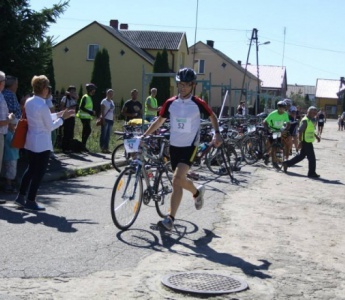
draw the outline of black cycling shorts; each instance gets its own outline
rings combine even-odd
[[[174,171],[179,163],[183,163],[189,166],[191,166],[195,157],[197,151],[197,147],[195,146],[182,147],[178,147],[170,145],[170,157],[172,169]]]

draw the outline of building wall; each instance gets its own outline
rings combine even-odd
[[[323,108],[325,111],[328,118],[333,118],[337,119],[338,117],[342,112],[342,105],[338,103],[338,99],[326,98],[321,98],[317,97],[316,100],[316,106],[319,108]]]
[[[112,83],[112,87],[114,90],[114,99],[116,103],[120,103],[121,99],[126,100],[130,98],[130,91],[134,88],[139,89],[139,97],[142,93],[142,79],[143,65],[147,73],[152,71],[153,66],[128,47],[94,22],[93,24],[71,36],[57,45],[53,49],[53,57],[56,85],[57,90],[66,89],[70,85],[75,85],[78,91],[81,84],[85,93],[85,83],[91,82],[92,71],[95,62],[87,60],[88,44],[98,44],[101,49],[106,48],[109,54],[109,58]],[[67,52],[63,49],[69,48]],[[121,51],[125,52],[121,56]]]
[[[224,91],[230,87],[233,89],[241,89],[244,75],[244,68],[239,69],[234,66],[235,62],[232,64],[216,53],[206,45],[200,42],[190,48],[190,53],[189,58],[192,62],[194,52],[195,50],[195,55],[194,60],[205,60],[205,70],[204,74],[198,74],[198,80],[211,80],[211,85],[216,85],[216,87],[211,87],[210,98],[208,102],[211,107],[217,107],[221,106],[224,98]],[[247,100],[247,107],[253,106],[255,99],[257,87],[257,81],[255,77],[248,75],[247,74],[244,88],[249,90],[247,99],[243,95],[241,100]],[[229,94],[229,96],[225,105],[229,107],[229,114],[236,110],[240,100],[241,94],[240,90],[232,90]],[[200,95],[202,92],[202,84],[198,84],[195,94]],[[221,65],[225,64],[225,66]]]
[[[168,56],[168,62],[169,66],[173,73],[177,73],[178,70],[183,67],[189,67],[188,63],[190,63],[188,46],[187,48],[187,46],[186,38],[185,34],[181,42],[181,45],[178,51],[167,50]],[[176,82],[175,81],[175,76],[171,77],[170,84],[170,96],[172,96],[177,94]],[[159,50],[145,50],[150,54],[155,58],[156,57],[158,52],[162,53],[163,49]]]

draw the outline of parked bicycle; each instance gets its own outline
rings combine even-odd
[[[142,139],[143,143],[141,151],[139,151],[140,138],[128,135],[124,135],[124,143],[127,153],[130,153],[134,156],[129,165],[124,168],[118,176],[114,185],[111,200],[111,213],[113,221],[117,228],[122,230],[126,230],[131,227],[137,218],[142,204],[148,205],[152,199],[154,201],[157,212],[159,216],[164,218],[170,211],[170,195],[172,191],[172,174],[169,170],[170,162],[166,163],[164,159],[164,150],[168,141],[164,136],[152,136]],[[152,140],[160,140],[160,151],[158,155],[152,155],[146,150],[151,149],[149,145]],[[145,191],[143,182],[145,182]]]

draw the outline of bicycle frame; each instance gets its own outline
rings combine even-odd
[[[153,139],[157,139],[157,140],[161,139],[160,151],[157,156],[149,154],[146,150],[148,149],[148,146],[144,144],[142,147],[142,151],[138,153],[139,157],[133,160],[130,165],[135,167],[135,174],[136,178],[132,197],[134,198],[136,189],[138,184],[138,181],[141,175],[142,175],[147,187],[147,189],[149,196],[148,202],[143,204],[148,204],[150,200],[155,198],[154,190],[158,187],[159,181],[158,183],[159,176],[162,171],[167,172],[169,171],[165,166],[165,164],[163,160],[164,156],[164,152],[166,145],[168,142],[164,136],[153,136]],[[154,179],[153,185],[151,184],[147,169],[143,166],[147,166],[145,165],[156,168],[157,170],[155,174]],[[148,160],[152,161],[147,164]]]

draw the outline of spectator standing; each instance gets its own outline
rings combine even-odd
[[[109,151],[109,143],[111,131],[112,128],[114,123],[114,112],[115,106],[113,100],[112,101],[113,95],[113,90],[109,88],[106,92],[106,98],[101,101],[101,119],[102,121],[101,128],[100,145],[102,153],[111,153],[111,151]]]
[[[9,112],[10,113],[14,113],[17,119],[20,119],[22,113],[21,110],[20,104],[17,97],[16,93],[18,88],[18,80],[16,77],[7,75],[9,76],[6,76],[5,87],[3,91],[3,95],[7,104]]]
[[[15,180],[17,172],[17,162],[19,158],[19,149],[11,147],[11,144],[16,126],[18,122],[18,120],[12,112],[9,117],[10,122],[8,126],[8,131],[5,138],[4,151],[3,161],[3,165],[4,171],[3,169],[4,176],[6,180],[6,184],[4,190],[8,193],[16,193]]]
[[[19,207],[23,207],[27,209],[36,211],[45,210],[45,208],[37,204],[36,199],[37,192],[43,177],[46,171],[52,147],[51,131],[62,125],[64,121],[75,113],[73,110],[68,110],[62,111],[56,114],[51,114],[46,102],[49,91],[49,80],[45,75],[34,76],[31,82],[33,90],[34,96],[28,99],[25,104],[25,110],[28,123],[28,130],[24,147],[27,151],[28,157],[28,167],[24,173],[21,182],[19,193],[14,201]]]
[[[157,89],[152,87],[150,96],[148,97],[147,98],[145,102],[145,119],[149,122],[150,122],[157,116],[158,108],[158,103],[156,97],[157,93]]]
[[[131,99],[130,99],[125,102],[121,112],[125,117],[126,122],[127,122],[135,118],[141,118],[142,116],[142,106],[141,102],[137,100],[138,94],[138,90],[134,89],[131,92]]]
[[[245,101],[241,101],[237,108],[237,115],[241,116],[245,116],[246,114],[246,110]]]
[[[8,129],[9,120],[8,115],[9,115],[8,108],[7,104],[2,93],[5,87],[5,84],[6,76],[4,72],[0,71],[0,172],[1,170],[3,157],[4,147],[4,138],[7,133]],[[0,204],[2,204],[6,203],[6,201],[1,199],[0,200]]]
[[[95,84],[89,83],[86,86],[87,93],[83,95],[79,102],[79,104],[78,111],[76,115],[81,120],[83,128],[82,131],[82,142],[84,149],[84,151],[88,152],[90,151],[86,148],[86,144],[89,137],[91,133],[91,121],[96,114],[94,110],[93,109],[93,103],[92,96],[95,94],[96,88]]]
[[[75,118],[74,116],[69,118],[64,122],[63,127],[62,147],[62,151],[65,153],[71,153],[72,151],[72,141],[74,137],[75,122]],[[76,87],[72,85],[68,87],[66,94],[61,100],[60,105],[60,110],[71,109],[76,109],[78,96],[77,93]]]

